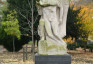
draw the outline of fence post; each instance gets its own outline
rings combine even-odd
[[[23,62],[25,62],[25,50],[23,46]]]
[[[26,45],[26,60],[28,60],[28,56],[27,58],[28,55],[27,52],[27,43]]]

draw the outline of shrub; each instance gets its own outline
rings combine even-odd
[[[93,50],[93,44],[89,44],[88,43],[87,48],[91,50],[89,51],[92,52]]]
[[[68,44],[67,47],[69,50],[76,50],[74,49],[78,48],[78,46],[74,44]]]
[[[22,47],[24,44],[28,43],[29,39],[28,37],[23,36],[22,35],[20,40],[19,41],[16,37],[15,40],[15,52],[19,51]],[[4,43],[3,41],[3,45],[8,51],[12,52],[13,50],[13,40],[12,36],[8,36],[7,39],[6,37]]]

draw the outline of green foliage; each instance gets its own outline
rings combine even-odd
[[[12,52],[13,50],[13,36],[9,35],[8,36],[6,32],[5,32],[3,27],[0,27],[0,45],[3,45],[8,51]],[[20,40],[17,40],[19,39],[15,37],[14,41],[15,39],[15,51],[19,51],[22,47],[24,44],[28,43],[30,38],[26,36],[21,36]]]
[[[31,45],[34,43],[31,41],[29,41],[28,44]],[[35,44],[37,44],[37,41],[35,41]]]
[[[88,44],[87,47],[89,49],[93,49],[93,44]]]
[[[67,47],[68,49],[73,50],[80,47],[80,48],[84,48],[84,44],[86,44],[81,40],[77,40],[76,42],[78,43],[68,44]]]
[[[29,39],[29,37],[23,36],[22,35],[19,41],[15,36],[15,44],[14,42],[15,46],[15,52],[18,52],[21,48],[22,50],[22,47],[23,45],[28,43]],[[8,51],[13,52],[13,39],[12,41],[13,36],[7,35],[6,34],[6,38],[5,36],[3,40],[3,45]]]
[[[76,50],[74,49],[79,48],[79,45],[73,44],[68,44],[67,47],[69,50]]]
[[[72,36],[70,37],[75,37],[76,39],[80,36],[79,29],[80,26],[82,25],[76,23],[82,19],[78,17],[78,15],[80,12],[80,10],[81,8],[77,10],[74,10],[74,5],[70,7],[68,11],[67,24],[67,37]]]
[[[19,51],[22,46],[27,43],[28,43],[29,40],[31,40],[31,35],[32,37],[31,32],[31,27],[29,27],[29,25],[32,26],[31,21],[32,23],[31,16],[31,9],[32,5],[31,7],[32,0],[7,0],[8,4],[8,7],[6,11],[2,11],[4,12],[4,18],[1,20],[3,20],[2,23],[4,24],[1,32],[3,34],[0,34],[0,44],[1,42],[3,46],[4,45],[5,48],[9,51],[13,51],[13,42],[12,37],[15,36],[15,51]],[[36,39],[38,37],[37,30],[39,18],[41,16],[38,16],[38,14],[37,10],[35,6],[36,4],[36,0],[34,0],[34,5],[33,3],[34,7],[34,38]],[[20,27],[20,32],[19,31],[19,25]],[[29,35],[24,35],[24,34],[28,34]],[[24,16],[27,18],[22,17]],[[20,37],[20,40],[18,40],[19,38]],[[28,22],[29,19],[30,22]],[[21,37],[19,36],[20,34],[21,36]],[[15,13],[16,10],[16,15]],[[7,31],[12,31],[10,32]],[[12,19],[13,18],[15,19]],[[21,35],[20,33],[21,32]]]
[[[84,48],[84,44],[83,40],[77,40],[77,45],[82,48]]]
[[[27,34],[31,37],[32,36],[31,32],[32,28],[31,30],[32,23],[32,19],[31,21],[32,17],[31,19],[32,13],[31,9],[32,5],[32,0],[8,0],[6,1],[10,4],[9,5],[8,9],[11,10],[15,9],[17,13],[17,18],[19,22],[21,34]],[[34,12],[34,37],[37,38],[38,36],[37,30],[39,22],[40,15],[39,17],[36,6],[36,0],[33,0]],[[25,17],[24,18],[24,16],[25,16]],[[28,20],[29,20],[29,21],[28,22]]]
[[[3,43],[2,40],[4,39],[5,33],[3,30],[3,29],[0,25],[0,45],[4,44]]]
[[[6,21],[2,21],[1,23],[4,28],[4,31],[8,34],[6,35],[11,35],[15,36],[19,39],[20,39],[21,31],[20,33],[18,21],[16,18],[16,14],[17,14],[15,10],[12,11],[11,10],[9,14],[7,14]]]
[[[4,3],[3,1],[1,5],[0,3],[0,15],[3,15],[3,11],[6,11],[7,10],[7,6],[8,4],[5,0]]]

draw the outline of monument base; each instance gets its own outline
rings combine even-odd
[[[71,56],[69,55],[35,55],[35,64],[71,64]]]

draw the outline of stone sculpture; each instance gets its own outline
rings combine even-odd
[[[62,55],[67,54],[67,50],[66,46],[67,47],[66,43],[61,39],[65,36],[66,36],[66,26],[67,14],[69,6],[69,0],[38,0],[37,2],[37,6],[39,15],[41,15],[41,18],[39,22],[38,30],[38,34],[39,34],[41,39],[40,39],[39,43],[38,52],[40,55]]]

